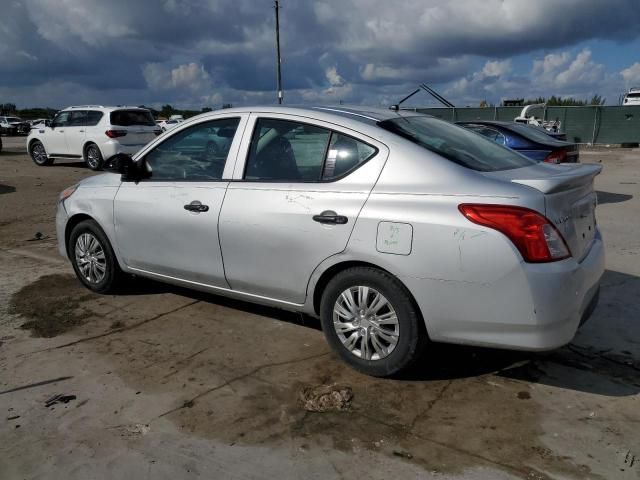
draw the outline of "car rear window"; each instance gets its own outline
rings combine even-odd
[[[552,143],[557,140],[554,139],[544,131],[543,127],[539,127],[531,126],[523,124],[514,123],[506,127],[504,127],[521,135],[530,140],[538,142],[548,143]]]
[[[401,117],[383,121],[378,123],[381,128],[396,134],[459,165],[473,170],[487,172],[520,168],[532,165],[536,163],[520,154],[471,131],[448,122],[431,117],[423,116],[415,116],[413,117]]]
[[[136,125],[151,126],[156,126],[155,122],[150,112],[145,110],[117,110],[110,113],[110,121],[112,125],[121,126],[132,126]]]

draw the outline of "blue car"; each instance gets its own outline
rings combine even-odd
[[[491,139],[497,143],[508,147],[536,161],[551,163],[575,163],[579,162],[578,146],[574,143],[564,141],[554,138],[538,128],[514,122],[486,121],[474,121],[472,122],[457,122],[457,124]]]

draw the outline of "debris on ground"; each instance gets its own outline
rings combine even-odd
[[[299,394],[299,398],[303,408],[308,411],[312,412],[343,411],[349,409],[353,398],[353,392],[350,386],[336,384],[322,385],[311,387],[304,387]]]
[[[45,240],[49,238],[49,236],[42,233],[38,231],[39,232],[36,232],[32,238],[27,241],[38,241]]]
[[[149,424],[136,423],[136,424],[121,426],[123,427],[119,427],[121,432],[121,436],[126,437],[136,437],[146,435],[150,430]]]
[[[76,395],[66,395],[58,394],[51,397],[47,400],[45,402],[45,407],[49,408],[50,407],[56,404],[61,403],[67,404],[71,401],[77,399]]]
[[[414,456],[410,453],[405,451],[395,450],[393,451],[393,455],[399,457],[407,459],[412,459],[413,457]]]

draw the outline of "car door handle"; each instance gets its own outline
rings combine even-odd
[[[184,209],[191,212],[195,212],[198,213],[202,212],[206,212],[209,210],[209,206],[205,205],[198,201],[193,201],[189,204],[184,205]]]
[[[84,133],[84,130],[79,130],[80,133]]]
[[[345,224],[348,222],[348,218],[346,216],[338,215],[335,211],[327,210],[318,215],[315,215],[312,217],[314,221],[325,224]]]

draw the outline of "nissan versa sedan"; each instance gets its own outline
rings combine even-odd
[[[104,161],[106,173],[86,179],[62,192],[56,217],[60,252],[69,258],[80,281],[94,292],[116,291],[127,273],[318,316],[328,343],[351,366],[373,376],[391,376],[410,366],[432,341],[528,350],[550,350],[568,343],[595,307],[604,266],[604,246],[595,218],[596,198],[592,182],[602,167],[588,164],[540,164],[459,126],[421,114],[376,109],[255,107],[206,113],[185,122],[157,138],[132,157],[121,153]]]

